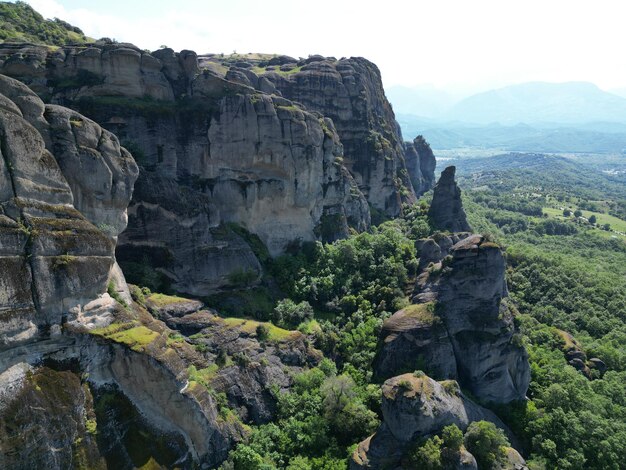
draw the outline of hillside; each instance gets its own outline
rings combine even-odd
[[[515,124],[521,122],[529,124],[538,123],[577,123],[599,121],[626,122],[626,98],[603,91],[593,84],[584,82],[549,83],[539,82],[530,82],[488,91],[471,96],[459,102],[446,113],[445,118],[450,121],[457,120],[472,123],[486,123]]]
[[[14,3],[0,2],[0,40],[5,42],[16,41],[31,42],[36,44],[59,45],[92,42],[93,40],[85,35],[82,30],[60,19],[46,19],[25,2],[19,1]]]

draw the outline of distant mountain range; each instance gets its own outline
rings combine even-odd
[[[577,124],[594,121],[626,122],[626,98],[602,90],[590,83],[582,82],[552,83],[533,82],[510,86],[477,94],[464,99],[453,106],[444,116],[448,119],[474,123],[487,124],[496,122],[502,124],[566,123]]]
[[[495,148],[510,151],[543,152],[622,153],[626,148],[626,98],[602,90],[593,84],[584,82],[550,83],[530,82],[479,93],[454,102],[453,97],[443,92],[426,88],[413,89],[397,87],[391,88],[388,93],[396,111],[404,134],[410,136],[422,133],[435,149],[448,149],[464,147]]]

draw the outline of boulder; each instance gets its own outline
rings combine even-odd
[[[505,300],[508,293],[505,278],[505,261],[499,246],[485,240],[483,236],[464,233],[421,242],[422,254],[429,262],[420,261],[423,270],[417,279],[413,300],[415,304],[396,313],[383,323],[380,339],[380,346],[373,364],[376,377],[382,379],[409,371],[423,370],[437,380],[455,379],[482,402],[505,403],[524,399],[530,380],[530,371],[527,354],[520,342],[513,320],[513,312]]]
[[[425,437],[438,433],[443,427],[454,424],[464,431],[471,422],[485,420],[490,421],[500,428],[510,432],[497,416],[490,411],[477,405],[463,395],[456,381],[438,382],[422,374],[404,374],[387,380],[382,387],[382,406],[383,422],[375,434],[359,444],[353,455],[350,465],[351,469],[368,469],[395,468],[412,444]],[[463,465],[459,468],[472,468],[472,459],[466,456]]]

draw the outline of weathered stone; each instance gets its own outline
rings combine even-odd
[[[350,469],[369,469],[392,468],[399,463],[402,457],[412,444],[422,438],[437,433],[445,426],[455,424],[462,430],[466,429],[471,422],[483,420],[491,421],[500,428],[510,432],[497,416],[490,411],[477,405],[463,395],[456,381],[438,382],[424,375],[405,374],[387,380],[382,387],[382,405],[383,423],[373,436],[360,443],[353,455],[350,465]]]
[[[273,82],[282,95],[332,119],[343,144],[346,166],[353,174],[359,186],[372,206],[392,216],[399,214],[402,202],[415,202],[415,193],[421,194],[431,187],[426,183],[414,189],[405,161],[405,152],[400,131],[392,109],[384,94],[380,72],[374,64],[362,58],[354,58],[338,60],[315,55],[305,60],[302,69],[296,73],[286,75],[275,73],[267,73],[263,75]],[[415,181],[430,180],[431,176],[419,177],[421,169],[413,165]]]
[[[412,372],[418,370],[427,370],[430,375],[437,379],[453,378],[457,377],[457,369],[453,348],[444,323],[434,312],[435,303],[411,305],[397,312],[384,322],[380,336],[382,344],[377,354],[373,364],[376,380],[383,380],[407,372]]]
[[[434,187],[434,173],[436,165],[435,157],[430,146],[421,135],[415,138],[413,142],[404,142],[405,157],[406,167],[410,177],[414,190],[418,196]]]
[[[5,103],[10,100],[16,106],[6,106],[0,111],[1,163],[2,192],[0,230],[3,243],[0,252],[0,262],[6,269],[1,270],[0,283],[5,286],[7,295],[0,295],[0,310],[10,317],[2,324],[0,340],[3,344],[35,338],[39,329],[61,324],[62,317],[75,307],[86,303],[104,293],[115,265],[114,250],[115,238],[126,226],[126,210],[137,174],[137,168],[133,160],[112,134],[77,113],[55,106],[44,106],[40,99],[22,83],[0,75],[0,89]]]
[[[194,295],[206,295],[219,289],[233,286],[232,280],[244,272],[253,284],[259,280],[260,264],[243,239],[222,226],[234,222],[260,237],[272,256],[281,253],[292,242],[319,240],[331,241],[346,236],[350,228],[365,230],[370,224],[369,207],[350,171],[343,163],[343,148],[332,122],[280,96],[274,82],[266,75],[259,77],[248,68],[232,67],[225,76],[207,69],[199,73],[197,56],[190,50],[177,54],[167,48],[148,54],[131,45],[101,41],[85,49],[68,46],[47,54],[48,66],[41,59],[42,50],[34,46],[24,49],[0,48],[0,66],[29,83],[47,82],[47,87],[38,90],[78,109],[113,131],[133,149],[144,170],[136,186],[128,230],[121,238],[117,257],[135,282],[142,281],[131,275],[138,271],[154,270],[161,288],[169,287]],[[99,163],[81,155],[81,161],[92,166],[94,173],[106,178],[93,167]],[[93,137],[92,126],[87,122],[81,135],[86,139]],[[21,68],[8,66],[25,60]],[[82,183],[77,179],[72,190]]]
[[[434,227],[442,231],[457,232],[466,232],[471,230],[466,218],[461,199],[461,192],[456,183],[454,178],[455,174],[455,166],[449,166],[441,174],[440,178],[435,187],[432,202],[428,214]]]

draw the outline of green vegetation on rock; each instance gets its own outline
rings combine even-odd
[[[59,45],[93,42],[93,39],[86,37],[80,29],[58,18],[51,20],[45,19],[29,5],[21,0],[14,3],[0,2],[0,40],[9,41],[26,41],[38,44]]]

